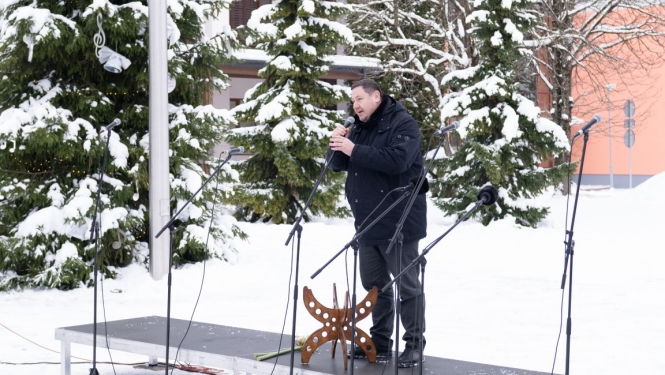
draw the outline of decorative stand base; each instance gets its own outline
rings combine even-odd
[[[313,295],[312,291],[307,287],[303,287],[303,300],[306,308],[314,318],[325,325],[310,335],[304,344],[301,353],[301,363],[309,363],[310,358],[317,348],[329,341],[333,341],[332,355],[334,359],[337,341],[341,340],[344,362],[344,369],[348,369],[347,346],[347,335],[350,339],[352,326],[349,304],[349,292],[345,293],[344,307],[339,309],[337,298],[336,284],[333,284],[333,308],[324,307]],[[367,356],[369,362],[376,363],[376,349],[369,335],[357,327],[357,322],[368,316],[374,308],[378,294],[378,290],[375,286],[356,307],[356,323],[355,344],[363,350]]]

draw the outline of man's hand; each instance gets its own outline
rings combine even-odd
[[[344,136],[338,135],[334,135],[330,138],[330,146],[333,151],[340,151],[350,157],[354,147],[354,143]],[[333,133],[338,130],[337,129],[336,130]]]
[[[341,125],[337,125],[335,129],[334,129],[332,133],[332,137],[337,136],[348,137],[349,132],[347,128]]]

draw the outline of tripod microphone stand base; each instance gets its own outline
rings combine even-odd
[[[326,307],[315,298],[312,291],[307,287],[303,287],[303,299],[306,308],[313,317],[325,326],[310,334],[303,345],[301,363],[309,363],[310,358],[315,351],[326,342],[332,341],[332,356],[334,358],[337,340],[341,340],[344,364],[344,369],[348,370],[348,359],[346,353],[346,346],[347,336],[352,332],[351,311],[349,304],[348,291],[345,295],[344,308],[338,308],[336,287],[333,283],[333,308]],[[376,349],[370,336],[362,330],[355,327],[355,344],[365,352],[370,363],[376,362]],[[378,288],[374,287],[360,303],[356,308],[356,321],[360,321],[368,316],[374,308],[378,295]]]

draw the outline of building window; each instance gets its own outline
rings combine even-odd
[[[243,103],[243,99],[239,98],[231,98],[229,102],[230,106],[231,107],[228,109],[232,109],[239,105]],[[253,122],[247,122],[245,123],[238,123],[238,127],[243,127],[254,126],[257,124]]]
[[[230,101],[230,109],[232,109],[239,105],[243,102],[243,99],[237,98],[231,98]]]
[[[271,4],[271,0],[237,0],[232,2],[230,8],[229,17],[230,25],[232,29],[236,29],[237,27],[246,25],[251,16],[252,11],[258,9],[261,5]]]

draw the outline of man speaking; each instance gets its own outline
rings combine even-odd
[[[382,93],[376,82],[370,79],[362,79],[352,85],[352,99],[356,122],[351,130],[339,124],[331,135],[330,148],[336,152],[331,162],[331,168],[336,172],[347,171],[345,193],[355,219],[356,230],[362,230],[361,225],[371,222],[398,198],[401,193],[393,193],[374,211],[387,193],[394,189],[407,186],[422,173],[423,165],[421,150],[421,135],[417,123],[400,102]],[[387,255],[387,248],[409,199],[405,199],[359,239],[359,266],[362,285],[367,292],[376,285],[379,290],[391,281],[391,275],[398,275],[397,246]],[[401,319],[404,330],[405,349],[398,359],[398,367],[418,366],[426,341],[420,342],[419,316],[424,316],[422,309],[423,303],[419,278],[419,267],[413,267],[400,279]],[[392,335],[394,327],[394,292],[390,289],[379,293],[376,304],[372,312],[373,326],[369,330],[377,352],[377,358],[385,360],[392,356]],[[419,240],[426,236],[426,203],[425,194],[420,194],[416,198],[402,229],[403,243],[401,254],[401,269],[405,268],[419,255],[418,248]],[[366,358],[364,351],[356,346],[354,358]],[[376,212],[368,217],[372,211]]]

